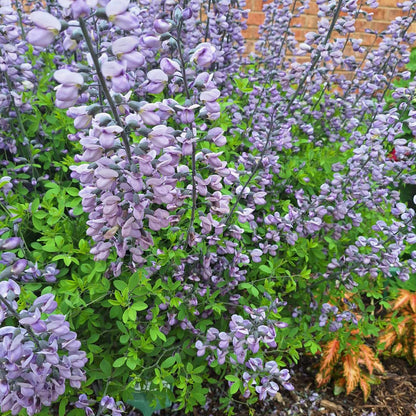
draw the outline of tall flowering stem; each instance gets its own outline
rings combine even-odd
[[[270,122],[270,126],[266,140],[265,144],[251,173],[249,177],[245,183],[237,197],[237,198],[228,215],[225,220],[225,224],[227,228],[230,226],[230,222],[244,192],[253,178],[257,172],[263,160],[265,154],[268,149],[274,128],[276,107],[274,108],[272,113],[270,117],[271,117]]]
[[[196,145],[194,141],[192,144],[191,165],[191,176],[192,196],[192,200],[191,215],[190,222],[185,240],[185,244],[189,244],[192,231],[193,233],[193,226],[195,219],[196,208],[197,200],[196,173]],[[175,39],[177,45],[181,68],[182,77],[184,85],[185,94],[188,100],[191,98],[190,95],[187,77],[186,72],[186,68],[181,42],[181,34],[183,21],[182,17],[178,26],[177,32],[177,36]],[[208,21],[207,23],[207,32],[208,30]]]
[[[121,135],[128,161],[131,162],[131,153],[129,140],[120,118],[118,112],[116,105],[113,99],[107,86],[106,81],[102,72],[101,69],[97,54],[96,54],[89,35],[87,27],[83,18],[79,18],[78,21],[89,51],[93,60],[96,71],[104,94],[107,100],[112,112],[114,118],[118,126],[122,127]]]

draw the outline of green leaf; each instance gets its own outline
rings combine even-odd
[[[79,189],[72,187],[70,187],[66,189],[66,192],[71,196],[78,196],[79,194]]]
[[[228,381],[235,383],[235,382],[239,382],[240,380],[237,376],[233,375],[226,375],[225,378]]]
[[[151,341],[156,341],[159,337],[162,341],[166,342],[166,337],[157,327],[153,326],[149,329],[150,337],[153,340]]]
[[[116,288],[120,291],[122,292],[126,287],[127,289],[127,285],[124,281],[120,280],[115,280],[113,283]]]
[[[128,358],[126,364],[131,370],[135,370],[135,369],[137,366],[137,362],[136,360],[132,358]]]
[[[112,368],[110,363],[105,359],[103,359],[100,364],[100,368],[103,372],[105,376],[110,377],[112,372]]]
[[[239,390],[241,383],[240,379],[236,376],[232,375],[228,375],[224,378],[232,383],[233,383],[230,388],[230,394],[232,395],[236,393]]]
[[[258,268],[262,271],[268,274],[271,274],[272,273],[272,269],[268,266],[266,265],[262,265]]]
[[[37,212],[40,202],[39,198],[35,198],[32,203],[31,206],[31,210],[32,214],[35,214]]]
[[[128,314],[130,321],[135,321],[137,318],[137,311],[132,308],[128,308]]]
[[[131,275],[128,281],[128,287],[131,291],[135,289],[138,285],[140,280],[140,277],[138,273],[135,273]]]
[[[161,368],[165,369],[169,368],[174,365],[176,361],[176,357],[174,356],[170,356],[172,357],[169,357],[161,363]]]
[[[65,416],[66,412],[66,406],[68,403],[68,398],[63,398],[60,402],[58,411],[58,415],[61,416]]]
[[[94,344],[89,344],[88,347],[89,351],[90,351],[95,354],[99,354],[100,353],[103,351],[103,348]]]
[[[127,401],[127,403],[137,409],[145,416],[152,416],[153,412],[164,409],[171,406],[171,402],[167,393],[167,392],[140,391],[134,391],[132,399]]]
[[[148,308],[148,306],[145,302],[141,301],[137,301],[132,304],[131,308],[136,311],[140,311],[144,310]]]
[[[113,362],[113,367],[117,368],[123,366],[127,359],[127,357],[121,357],[117,359]]]

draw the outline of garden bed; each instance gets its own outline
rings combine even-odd
[[[284,390],[277,394],[274,400],[270,400],[266,402],[259,402],[251,407],[251,413],[247,405],[234,403],[235,414],[239,416],[299,416],[303,415],[314,416],[416,416],[416,367],[409,364],[406,360],[398,358],[389,358],[382,361],[386,370],[385,374],[379,377],[380,383],[372,386],[372,392],[368,400],[364,403],[362,392],[356,391],[349,395],[342,394],[335,396],[331,385],[321,389],[316,389],[315,376],[316,371],[314,367],[318,363],[310,359],[303,359],[294,369],[293,383],[297,390],[289,392]],[[219,410],[217,392],[212,392],[208,397],[208,404],[204,409],[200,408],[195,409],[193,415],[198,416],[224,416],[226,412]],[[161,416],[181,415],[181,413],[165,410],[160,413]]]

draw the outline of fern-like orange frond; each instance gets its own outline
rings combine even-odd
[[[413,362],[416,361],[416,324],[413,324],[412,345],[412,356]]]
[[[339,340],[335,339],[333,340],[328,342],[324,347],[322,353],[322,357],[320,365],[320,370],[324,370],[327,368],[332,368],[339,358],[339,351],[340,345]]]
[[[344,356],[342,360],[343,362],[343,374],[346,380],[346,394],[350,394],[357,386],[360,380],[361,372],[360,368],[358,364],[357,354],[353,352]]]
[[[411,294],[412,293],[403,289],[399,291],[399,294],[393,305],[393,310],[397,310],[405,307],[410,300]]]
[[[363,393],[364,397],[364,402],[366,402],[369,396],[371,391],[370,384],[370,378],[362,374],[359,381],[359,385]]]
[[[396,343],[392,349],[392,353],[396,355],[401,355],[403,351],[403,346],[399,341],[397,344]]]
[[[410,316],[406,314],[405,318],[397,325],[397,332],[400,337],[402,337],[406,334],[408,329],[407,326],[410,321],[412,321],[412,316]]]
[[[384,368],[382,364],[376,356],[372,349],[368,346],[364,344],[360,346],[359,361],[358,359],[359,364],[362,364],[366,366],[368,370],[370,375],[372,375],[374,371],[375,370],[380,373],[384,373]]]
[[[329,368],[324,369],[326,370],[321,370],[316,374],[315,379],[318,387],[322,387],[324,385],[328,384],[331,378],[332,368],[333,367]]]
[[[415,293],[411,293],[410,297],[409,302],[410,307],[413,313],[416,313],[416,295]]]
[[[374,370],[374,362],[376,359],[373,352],[369,346],[368,348],[368,346],[364,344],[360,346],[360,349],[358,363],[366,366],[370,374],[372,374]]]
[[[386,329],[384,333],[379,337],[379,344],[384,345],[381,350],[383,351],[387,350],[393,345],[397,338],[397,334],[393,326],[389,325]]]
[[[376,357],[375,356],[375,360],[373,362],[374,369],[379,373],[381,374],[385,373],[385,370],[383,365],[380,360]]]

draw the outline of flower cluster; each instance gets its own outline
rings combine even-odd
[[[14,415],[19,413],[24,407],[30,416],[39,412],[43,406],[49,406],[65,392],[65,384],[68,379],[70,387],[81,388],[81,382],[86,380],[83,368],[87,361],[85,352],[80,350],[81,344],[74,332],[69,330],[69,324],[63,315],[57,314],[51,314],[58,308],[53,294],[46,294],[38,297],[28,309],[19,310],[17,300],[20,294],[20,286],[12,279],[0,280],[0,322],[2,326],[0,330],[0,358],[2,365],[0,372],[1,376],[0,405],[2,412],[11,411]]]
[[[245,305],[244,310],[248,315],[248,320],[241,315],[233,314],[229,325],[230,332],[221,332],[215,328],[208,329],[205,341],[198,340],[195,345],[198,357],[206,355],[207,350],[215,353],[215,359],[212,354],[207,357],[209,362],[217,361],[221,365],[225,363],[227,359],[233,365],[244,365],[250,372],[245,371],[243,375],[246,398],[251,394],[248,387],[256,385],[255,389],[261,400],[265,399],[268,393],[273,398],[279,389],[277,382],[281,383],[286,389],[291,390],[295,387],[287,382],[290,377],[288,369],[280,370],[274,361],[267,362],[264,366],[261,358],[247,358],[247,354],[257,354],[261,347],[276,348],[276,331],[280,328],[286,328],[288,324],[269,317],[270,313],[278,307],[284,305],[284,302],[275,301],[268,307],[262,307],[254,309]],[[260,375],[260,383],[256,382]]]
[[[246,365],[250,372],[244,372],[243,377],[245,390],[244,397],[249,397],[251,393],[249,387],[255,387],[255,390],[258,394],[260,400],[264,400],[268,396],[271,398],[275,397],[279,390],[279,383],[287,390],[294,390],[294,386],[289,382],[290,376],[289,370],[285,369],[280,370],[276,362],[274,361],[269,361],[263,364],[263,360],[260,358],[251,358],[247,361]],[[260,382],[257,381],[257,377],[260,377]]]
[[[321,308],[321,314],[319,317],[319,326],[324,327],[327,323],[329,318],[330,320],[329,329],[331,332],[335,332],[343,326],[343,322],[350,322],[357,325],[358,321],[354,313],[348,310],[341,311],[340,314],[338,307],[331,305],[327,303],[324,303]]]
[[[110,414],[111,411],[111,416],[122,416],[125,410],[123,402],[115,402],[114,398],[106,395],[100,400],[99,406],[99,414]],[[82,409],[84,409],[86,416],[94,416],[98,413],[95,413],[91,407],[95,402],[91,400],[89,400],[87,394],[81,394],[78,399],[75,403],[75,407]]]

